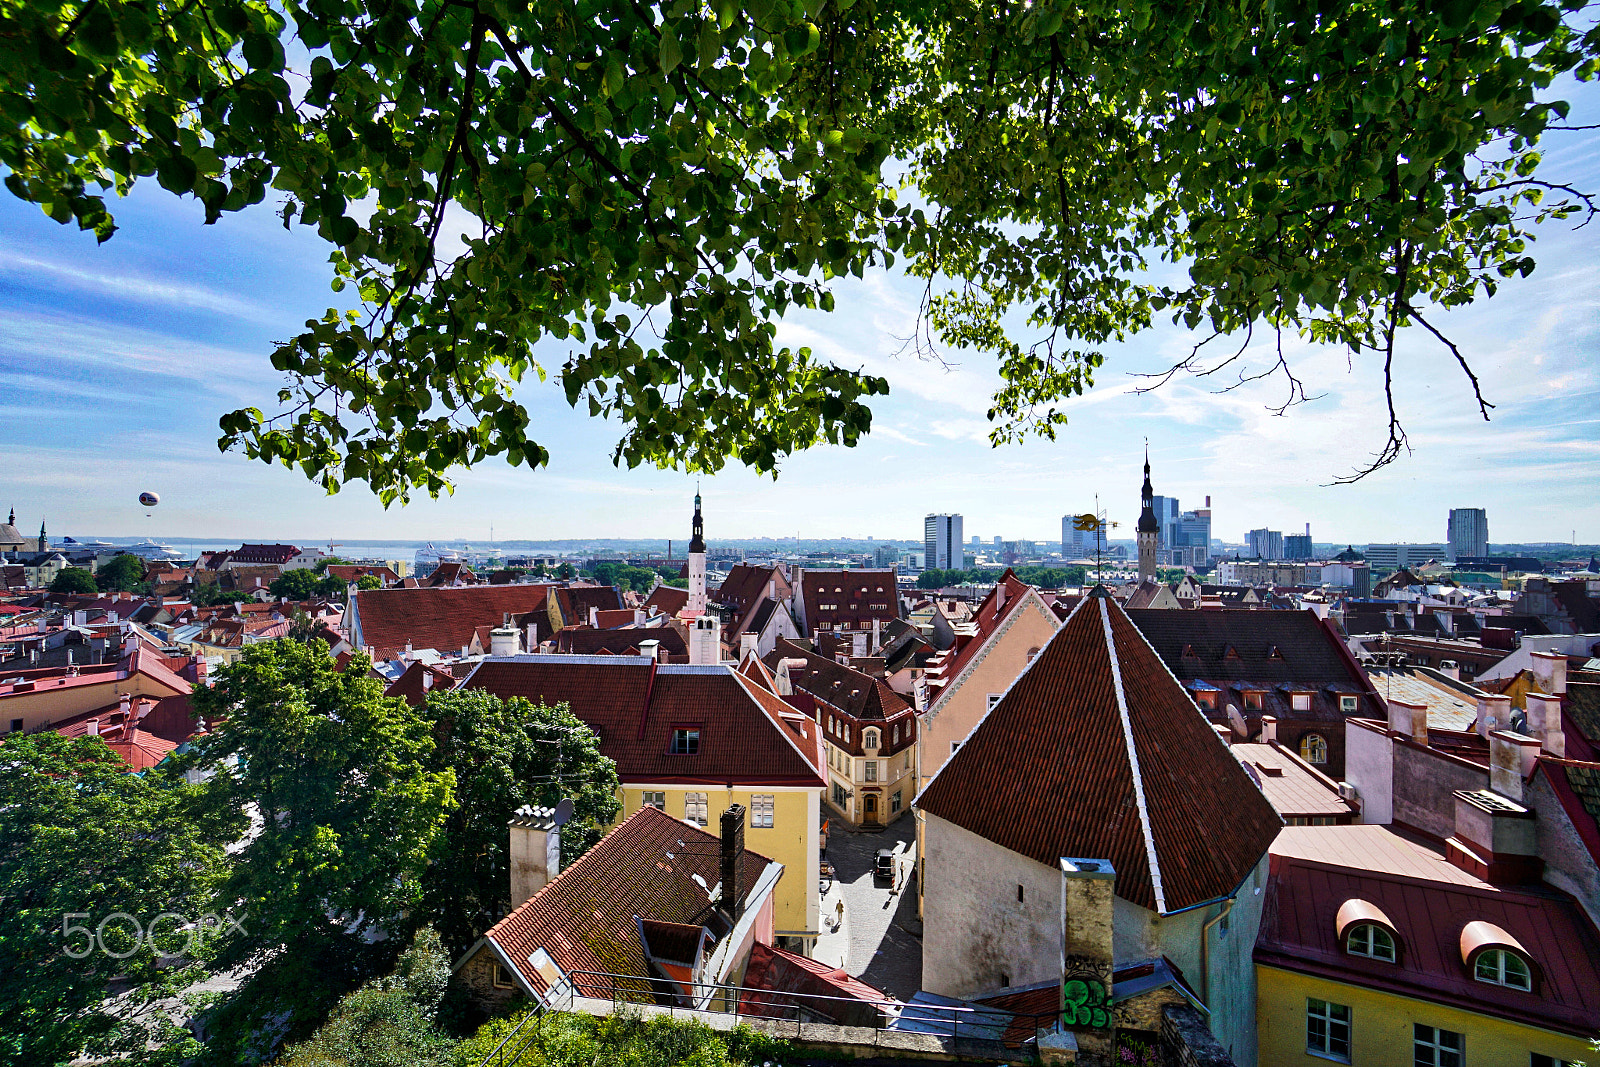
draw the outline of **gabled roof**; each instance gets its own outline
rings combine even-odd
[[[555,635],[555,652],[562,654],[591,655],[601,654],[622,655],[639,655],[640,642],[656,640],[669,657],[668,662],[688,662],[688,648],[685,629],[682,623],[672,619],[667,625],[610,629],[593,629],[581,626],[565,627]]]
[[[760,567],[740,562],[730,569],[713,598],[718,603],[738,608],[742,614],[758,601],[766,598],[769,583],[778,583],[782,576],[776,567]],[[785,580],[780,588],[788,586]]]
[[[643,606],[648,613],[652,610],[670,616],[675,616],[687,606],[689,592],[685,589],[663,584],[653,590],[645,601]]]
[[[620,777],[628,783],[656,782],[761,783],[824,787],[821,747],[814,726],[804,734],[785,720],[797,713],[780,699],[724,666],[655,665],[639,657],[525,655],[482,660],[462,684],[466,688],[485,689],[503,697],[521,696],[535,703],[567,703],[574,714],[599,733],[601,753],[615,760]],[[700,729],[698,754],[688,755],[670,752],[675,728],[690,726]]]
[[[806,665],[790,668],[789,677],[793,686],[859,720],[885,720],[911,710],[911,705],[881,680],[802,647],[785,638],[780,638],[774,650],[762,660],[769,671],[776,673],[784,659],[803,659]]]
[[[548,984],[527,959],[542,948],[565,973],[582,971],[645,976],[649,974],[638,919],[697,926],[715,919],[711,891],[721,883],[719,838],[648,805],[636,812],[484,935],[541,995]],[[774,862],[747,849],[740,862],[740,890],[747,900]]]
[[[886,570],[844,569],[805,570],[800,577],[799,597],[803,602],[805,625],[812,630],[831,630],[846,624],[854,629],[869,627],[874,618],[886,623],[899,617],[899,594],[895,572]]]
[[[1114,863],[1117,895],[1151,910],[1169,913],[1231,894],[1265,853],[1282,821],[1127,616],[1103,588],[1095,588],[917,798],[918,808],[1053,868],[1062,856],[1094,856]]]
[[[929,707],[933,704],[981,651],[1033,589],[1019,578],[1008,568],[971,614],[965,625],[957,630],[954,643],[929,663],[927,678]]]
[[[413,706],[420,706],[425,702],[428,692],[435,690],[446,690],[455,688],[456,680],[449,671],[419,660],[411,663],[399,677],[389,684],[384,693],[386,697],[400,697]]]
[[[475,586],[456,588],[408,588],[356,591],[351,597],[354,618],[359,621],[359,629],[351,631],[354,644],[372,648],[376,659],[393,658],[402,652],[409,641],[414,648],[433,648],[449,652],[470,644],[477,626],[501,627],[506,614],[521,614],[543,608],[550,585],[515,585],[511,586]]]
[[[555,587],[550,595],[556,598],[563,625],[587,623],[590,607],[601,611],[615,611],[623,608],[619,590],[614,586],[584,585]]]

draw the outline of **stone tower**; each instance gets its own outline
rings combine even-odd
[[[1140,580],[1156,580],[1157,555],[1160,527],[1153,510],[1153,490],[1150,478],[1150,467],[1147,448],[1144,467],[1144,480],[1142,488],[1142,510],[1137,526],[1138,573]]]

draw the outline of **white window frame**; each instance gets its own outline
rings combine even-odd
[[[1359,697],[1354,695],[1340,695],[1340,712],[1347,715],[1356,714],[1359,710]]]
[[[986,697],[986,712],[992,711],[1003,697],[1004,693],[989,693]]]
[[[685,820],[700,826],[707,826],[709,822],[709,797],[707,792],[685,792]]]
[[[1463,1034],[1417,1023],[1413,1023],[1413,1063],[1420,1067],[1465,1067],[1465,1039]],[[1445,1034],[1453,1040],[1454,1044],[1447,1044],[1444,1039]]]
[[[658,791],[646,790],[642,792],[642,807],[653,807],[663,811],[665,810],[665,791]]]
[[[862,780],[868,782],[878,782],[878,761],[874,759],[867,759],[862,761]]]
[[[750,814],[752,828],[770,828],[774,826],[775,794],[752,794]]]
[[[1351,1063],[1350,1052],[1353,1032],[1352,1013],[1349,1006],[1308,997],[1306,1011],[1306,1054],[1345,1063]],[[1343,1052],[1336,1051],[1336,1044],[1343,1044]]]
[[[1346,940],[1347,951],[1351,954],[1385,962],[1396,962],[1397,948],[1394,937],[1385,929],[1373,923],[1359,923],[1352,928]]]
[[[1295,711],[1311,711],[1311,695],[1306,693],[1291,693],[1291,709]]]
[[[1506,949],[1490,948],[1480,953],[1474,962],[1474,977],[1478,981],[1520,991],[1532,991],[1532,969],[1528,962],[1516,953]],[[1507,981],[1507,976],[1514,972],[1507,965],[1507,960],[1514,960],[1520,969],[1519,982]],[[1488,976],[1484,975],[1485,963],[1494,974]]]

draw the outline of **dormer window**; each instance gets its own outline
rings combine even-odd
[[[865,749],[871,750],[875,750],[880,747],[879,740],[880,737],[879,730],[875,728],[867,728],[863,734],[863,744]]]
[[[1291,709],[1297,711],[1309,711],[1311,708],[1311,694],[1307,693],[1293,693],[1291,696]]]
[[[682,726],[674,728],[670,751],[671,754],[692,755],[698,754],[700,746],[700,738],[701,732],[699,726]]]
[[[1394,963],[1396,956],[1394,939],[1388,931],[1370,922],[1354,925],[1349,934],[1346,945],[1347,951],[1351,954]]]
[[[1478,954],[1474,968],[1474,976],[1477,980],[1514,989],[1530,991],[1532,986],[1531,969],[1528,962],[1511,950],[1503,949],[1487,949]]]
[[[1244,696],[1245,709],[1250,710],[1261,710],[1262,704],[1262,694],[1259,692],[1246,692]]]

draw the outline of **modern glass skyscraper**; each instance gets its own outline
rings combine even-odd
[[[959,514],[928,514],[925,519],[925,566],[931,569],[960,569],[964,568],[963,545],[963,516]]]

